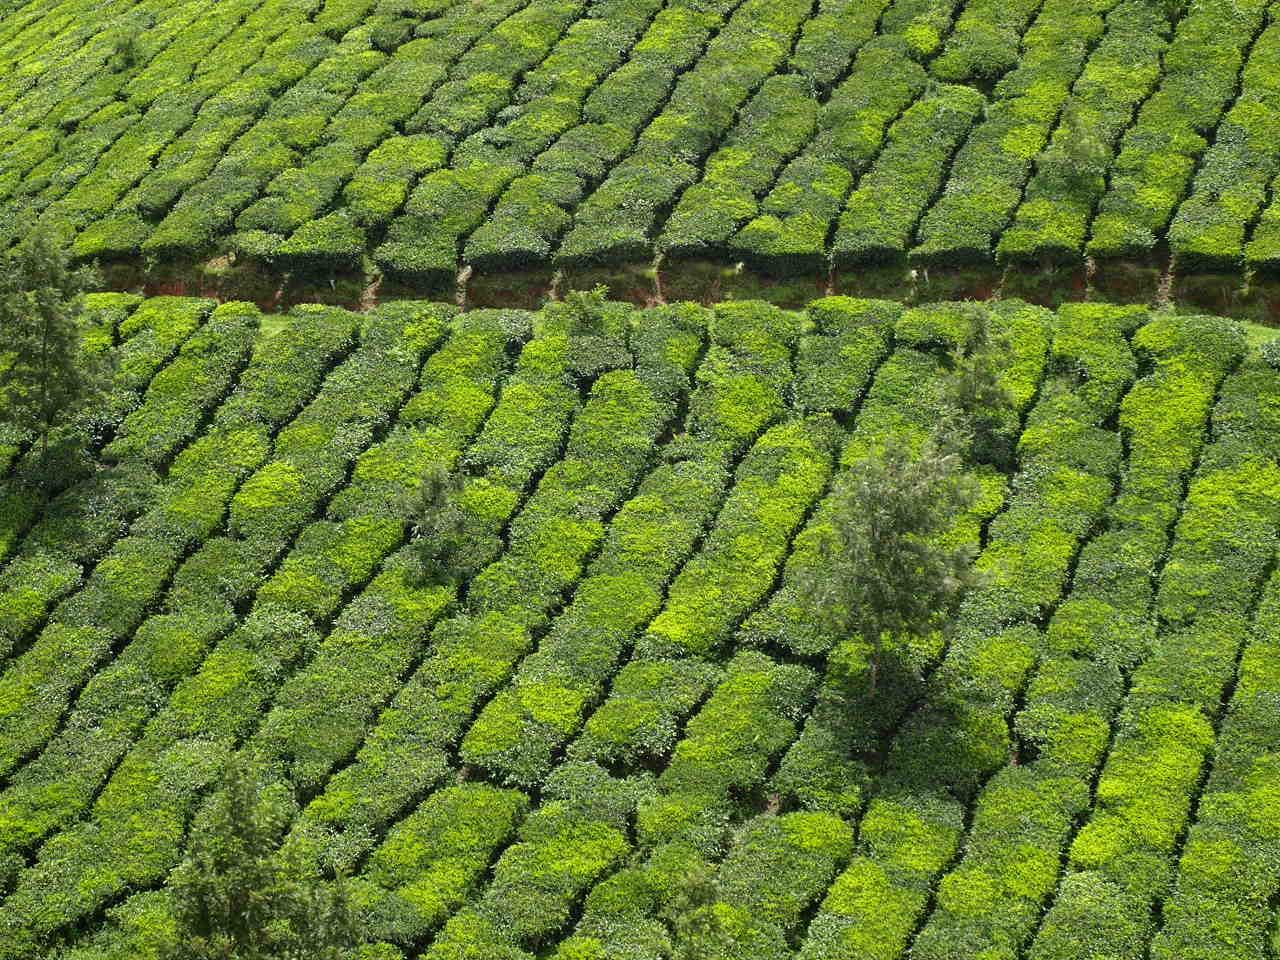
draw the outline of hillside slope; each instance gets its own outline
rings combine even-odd
[[[709,873],[726,958],[1263,958],[1275,953],[1280,833],[1275,792],[1280,693],[1280,375],[1229,321],[1087,302],[1052,311],[1015,301],[914,306],[832,297],[793,313],[758,302],[605,308],[588,332],[569,334],[569,308],[460,312],[439,303],[391,302],[363,315],[315,305],[268,317],[249,304],[107,294],[89,297],[97,348],[120,353],[108,433],[43,506],[17,482],[29,454],[19,436],[5,449],[0,572],[0,958],[157,957],[172,932],[164,883],[201,820],[223,762],[236,751],[260,757],[294,803],[288,842],[347,872],[372,958],[653,958],[679,947],[667,910],[689,873]],[[974,470],[984,495],[949,535],[975,545],[986,582],[966,599],[950,636],[895,637],[889,675],[871,691],[862,642],[816,630],[795,593],[798,574],[813,563],[833,479],[865,450],[890,438],[918,444],[938,418],[947,354],[979,320],[1008,335],[1002,378],[1019,408],[1011,472]],[[447,579],[424,580],[412,558],[407,496],[431,463],[459,469],[474,534]]]
[[[1279,25],[1275,0],[510,0],[66,0],[32,3],[14,5],[0,25],[0,221],[12,232],[35,218],[64,235],[80,256],[136,264],[234,256],[238,262],[319,275],[370,270],[412,285],[449,283],[463,266],[481,271],[694,259],[741,260],[772,273],[894,263],[937,268],[998,261],[1083,267],[1084,260],[1165,265],[1171,249],[1178,271],[1280,272]]]

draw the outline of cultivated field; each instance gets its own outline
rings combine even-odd
[[[698,869],[713,878],[714,911],[739,960],[1263,960],[1280,954],[1280,370],[1232,321],[1092,302],[1056,312],[1012,300],[908,308],[887,301],[818,299],[802,313],[758,303],[607,305],[585,327],[561,304],[518,310],[458,310],[419,300],[358,313],[306,305],[274,316],[246,303],[94,294],[87,305],[92,349],[119,355],[110,398],[97,411],[99,440],[67,465],[47,505],[14,482],[36,454],[11,436],[0,509],[0,958],[159,958],[174,935],[167,879],[232,752],[261,758],[290,802],[289,842],[343,870],[374,960],[682,957],[681,931],[667,922],[679,879]],[[302,30],[291,74],[273,4],[202,8],[200,30],[182,32],[185,4],[156,17],[173,38],[133,82],[102,89],[100,41],[84,38],[39,70],[81,22],[72,3],[4,20],[32,75],[70,84],[38,117],[39,86],[9,106],[49,125],[75,105],[105,98],[126,130],[111,150],[222,130],[314,131],[314,162],[359,155],[375,135],[318,92],[365,93],[388,115],[462,130],[495,116],[477,78],[593,36],[580,5],[469,4],[470,17],[442,12],[435,36],[411,41],[401,18],[330,5]],[[949,353],[980,320],[1004,335],[1002,377],[1017,410],[1001,427],[1017,447],[1009,472],[974,471],[984,495],[946,536],[976,546],[986,581],[965,599],[946,642],[939,635],[894,638],[887,682],[868,685],[868,651],[859,640],[823,634],[795,591],[827,518],[833,479],[864,451],[893,437],[914,446],[938,420]],[[287,152],[232,149],[156,227],[125,212],[102,222],[174,239],[187,218],[211,210],[308,211],[283,248],[355,213],[368,181],[355,159],[298,208],[269,182]],[[789,59],[837,84],[865,28],[801,28],[810,7],[672,8],[694,51],[742,23],[802,41],[762,47],[749,69],[767,72]],[[423,577],[410,547],[406,501],[425,467],[454,464],[467,479],[460,499],[477,526],[448,578]],[[1025,22],[1041,23],[1069,6],[975,4],[955,27],[923,6],[861,58],[943,46],[931,69],[968,80],[982,32],[973,17],[1007,17],[1009,58]],[[1047,117],[1080,63],[1098,63],[1144,6],[1121,2],[1097,20],[1098,44],[1047,67],[1023,37],[1021,71],[1044,68]],[[909,151],[923,167],[950,153],[982,95],[970,87],[916,85],[929,92],[898,123],[954,123],[938,154]],[[166,89],[164,78],[221,64],[224,37],[253,28],[271,60]],[[627,229],[644,205],[607,218],[608,180],[581,208],[564,246]],[[458,51],[458,66],[419,76],[411,104],[391,96],[393,65],[420,49]],[[413,194],[456,179],[462,146],[536,143],[511,114],[506,139],[461,140]],[[255,126],[220,91],[297,80]],[[142,94],[209,99],[163,128]],[[642,4],[611,4],[610,28],[653,33]],[[1144,28],[1139,51],[1164,52],[1165,85],[1176,84],[1168,30]],[[1244,50],[1259,25],[1241,9],[1239,34],[1177,31]],[[971,135],[953,179],[1010,138]],[[929,248],[957,223],[945,198],[923,222]],[[479,16],[514,16],[519,43]],[[638,43],[619,77],[650,69]],[[1000,243],[1033,237],[1029,212]],[[785,92],[795,77],[765,83],[757,98]],[[45,216],[71,216],[70,200],[50,201]],[[88,137],[95,124],[42,127]]]
[[[1280,321],[1280,0],[0,0],[0,960],[1280,960],[1280,336],[1226,316]],[[978,575],[952,613],[912,592],[919,628],[881,630],[871,602],[848,600],[850,511],[944,514],[943,496],[911,508],[890,482],[870,507],[849,492],[890,461],[959,472],[976,495],[911,544],[939,556],[968,548]],[[354,921],[325,951],[203,949],[217,896],[269,858],[294,886],[263,880],[261,903],[321,918],[331,896]],[[224,858],[200,901],[189,894],[212,849]],[[235,804],[248,770],[260,808]],[[270,928],[236,905],[230,924]]]
[[[196,263],[233,255],[237,264],[316,275],[374,272],[416,286],[452,283],[462,266],[477,272],[711,258],[787,275],[888,263],[938,270],[993,262],[1096,269],[1119,263],[1183,275],[1204,271],[1265,277],[1280,271],[1280,24],[1275,0],[331,0],[73,0],[7,3],[0,36],[0,210],[63,231],[79,256],[132,264]]]

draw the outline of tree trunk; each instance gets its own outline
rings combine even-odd
[[[48,459],[48,436],[51,426],[52,415],[49,405],[49,366],[48,355],[49,319],[46,313],[42,321],[42,335],[40,359],[40,378],[41,444],[40,469],[42,486],[47,494],[49,484]]]

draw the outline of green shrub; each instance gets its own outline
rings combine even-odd
[[[911,257],[914,264],[951,266],[987,260],[998,237],[1021,200],[1034,160],[1046,143],[1075,80],[1088,59],[1092,45],[1105,35],[1108,24],[1101,15],[1114,5],[1109,2],[1090,7],[1064,0],[1048,0],[1022,39],[1020,65],[999,80],[983,117],[956,155],[940,199],[924,216]]]
[[[275,248],[273,256],[283,267],[314,276],[329,271],[355,272],[360,268],[366,245],[366,235],[342,210],[318,218],[304,221],[295,232]]]
[[[830,253],[836,269],[845,269],[856,264],[893,261],[904,256],[920,216],[941,185],[948,161],[986,105],[981,95],[967,87],[943,85],[918,100],[887,130],[885,147],[845,202]]]
[[[488,219],[473,232],[465,247],[465,260],[482,270],[515,269],[546,264],[561,235],[571,226],[575,207],[628,152],[644,125],[662,105],[677,74],[695,61],[721,17],[715,8],[702,11],[682,6],[661,9],[632,49],[628,61],[606,76],[583,102],[581,122],[562,133],[558,140],[533,159],[529,172],[515,178],[503,192]]]
[[[487,956],[505,956],[546,943],[568,921],[571,906],[594,882],[619,863],[630,847],[625,827],[639,797],[648,789],[647,777],[616,781],[597,766],[570,763],[561,767],[547,784],[542,805],[521,824],[517,842],[505,850],[493,868],[493,880],[479,899],[452,918],[424,956],[435,958],[457,957],[482,952]]]
[[[718,675],[716,667],[695,661],[669,661],[644,659],[626,663],[614,678],[609,699],[587,720],[582,736],[569,748],[571,756],[609,763],[618,760],[632,764],[642,757],[661,757],[671,749],[678,732],[678,720],[689,713],[700,701]]]
[[[864,3],[853,0],[830,0],[820,5],[816,14],[803,24],[788,66],[803,76],[821,93],[828,93],[837,80],[845,74],[859,49],[876,35],[880,18],[890,3],[886,0]]]
[[[435,794],[415,812],[397,824],[370,857],[363,871],[352,883],[352,903],[369,940],[387,940],[409,948],[441,924],[480,883],[495,852],[510,839],[529,802],[517,792],[478,784],[449,787]]]
[[[882,147],[890,124],[925,90],[927,74],[912,58],[909,46],[897,36],[872,39],[859,50],[849,76],[839,84],[819,113],[817,133],[812,143],[781,171],[774,186],[760,202],[759,214],[742,227],[731,241],[731,250],[753,266],[773,273],[822,270],[827,267],[827,240],[858,175],[870,167]]]
[[[1168,229],[1168,242],[1175,255],[1180,269],[1191,271],[1220,271],[1237,269],[1243,260],[1249,224],[1263,211],[1271,181],[1280,167],[1280,158],[1268,133],[1280,112],[1280,89],[1274,80],[1280,67],[1280,24],[1270,23],[1255,40],[1240,76],[1240,95],[1216,128],[1213,145],[1205,152],[1188,197],[1178,208]]]
[[[835,879],[811,924],[799,956],[807,960],[851,955],[882,958],[896,957],[905,948],[918,918],[926,906],[932,877],[948,863],[958,847],[963,825],[952,806],[903,797],[874,800],[863,817],[854,857],[846,869]]]
[[[683,191],[698,179],[697,161],[706,156],[732,124],[739,105],[780,65],[790,49],[791,39],[811,10],[791,1],[767,3],[746,0],[714,38],[695,67],[679,79],[669,101],[640,137],[634,152],[611,170],[604,182],[577,208],[574,224],[555,255],[557,263],[569,265],[647,260],[651,255],[650,237]]]
[[[355,220],[361,226],[372,227],[387,223],[405,202],[409,192],[409,185],[414,179],[441,167],[448,156],[445,145],[434,137],[419,135],[415,136],[392,136],[372,150],[344,188],[344,197]]]
[[[1133,121],[1134,111],[1145,101],[1160,79],[1171,27],[1164,11],[1147,3],[1119,4],[1107,18],[1107,30],[1076,81],[1049,146],[1036,158],[1037,169],[1012,220],[997,244],[998,257],[1017,261],[1078,263],[1096,205],[1108,187],[1107,177],[1118,140]]]
[[[238,536],[278,543],[300,528],[312,516],[321,499],[346,479],[346,467],[369,444],[374,430],[387,423],[403,401],[417,376],[420,359],[434,348],[446,330],[442,316],[434,311],[399,313],[392,309],[371,314],[361,330],[361,346],[327,377],[320,392],[277,437],[273,458],[248,479],[232,499],[229,528]]]
[[[1178,25],[1162,62],[1163,72],[1158,89],[1142,104],[1133,127],[1126,132],[1091,229],[1087,253],[1098,259],[1148,255],[1158,242],[1191,184],[1197,161],[1210,149],[1211,134],[1235,96],[1246,51],[1261,28],[1266,5],[1259,2],[1236,5],[1233,15],[1225,18],[1213,3],[1192,2]]]
[[[657,244],[670,258],[707,256],[724,257],[730,237],[758,210],[757,198],[770,186],[780,165],[797,152],[810,140],[815,128],[818,107],[808,83],[803,77],[783,75],[769,78],[741,111],[736,125],[707,160],[701,179],[684,191],[663,228]]]
[[[83,570],[76,564],[55,556],[37,554],[19,558],[7,567],[5,590],[0,595],[0,659],[7,659],[14,651],[20,640],[39,624],[52,606],[82,582]]]
[[[999,3],[989,0],[980,4],[965,6],[932,67],[934,73],[939,79],[952,83],[971,82],[992,83],[1017,66],[1021,52],[1020,45],[1022,36],[1038,10],[1036,3],[1026,0],[1010,3]]]
[[[815,677],[810,670],[794,665],[778,664],[762,654],[750,650],[729,661],[724,679],[713,689],[707,701],[689,721],[658,783],[659,795],[639,811],[638,832],[642,843],[650,846],[676,839],[686,832],[709,805],[748,795],[762,785],[769,761],[793,739],[796,724],[812,692]]]
[[[239,370],[248,357],[259,320],[258,310],[248,303],[230,303],[218,307],[199,331],[185,341],[177,357],[151,380],[140,406],[123,419],[113,441],[104,448],[103,455],[111,461],[137,457],[157,465],[166,464],[184,441],[188,441],[203,424],[207,412],[218,403],[232,386]]]
[[[702,552],[686,565],[669,590],[666,606],[649,627],[637,648],[646,656],[712,656],[722,647],[734,625],[762,599],[784,557],[788,540],[803,519],[805,512],[821,493],[829,477],[834,440],[830,423],[795,422],[774,428],[757,442],[739,469],[736,483]]]

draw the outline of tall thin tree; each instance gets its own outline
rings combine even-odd
[[[1013,461],[1017,422],[1013,397],[1000,378],[1000,370],[1011,348],[1007,336],[993,334],[986,316],[980,315],[963,344],[951,352],[951,370],[944,384],[945,413],[938,434],[939,439],[953,447],[970,466],[989,464],[1001,470],[1008,470]]]
[[[40,476],[46,484],[50,434],[99,394],[105,375],[102,360],[89,354],[82,346],[80,322],[84,293],[97,283],[96,271],[88,267],[73,267],[65,250],[44,230],[36,230],[12,250],[0,255],[0,407],[0,418],[36,437],[40,445]]]
[[[870,688],[874,693],[889,639],[922,634],[940,626],[964,589],[973,581],[972,548],[948,546],[943,535],[977,496],[974,487],[960,472],[960,455],[931,440],[917,456],[902,443],[891,443],[856,462],[834,485],[829,515],[818,536],[816,562],[802,572],[799,590],[814,618],[833,636],[860,636],[868,651]]]
[[[467,515],[459,502],[463,488],[463,478],[439,463],[429,466],[424,472],[417,487],[409,497],[407,506],[412,526],[412,541],[423,576],[429,579],[448,579],[452,562],[464,545],[467,532]]]

